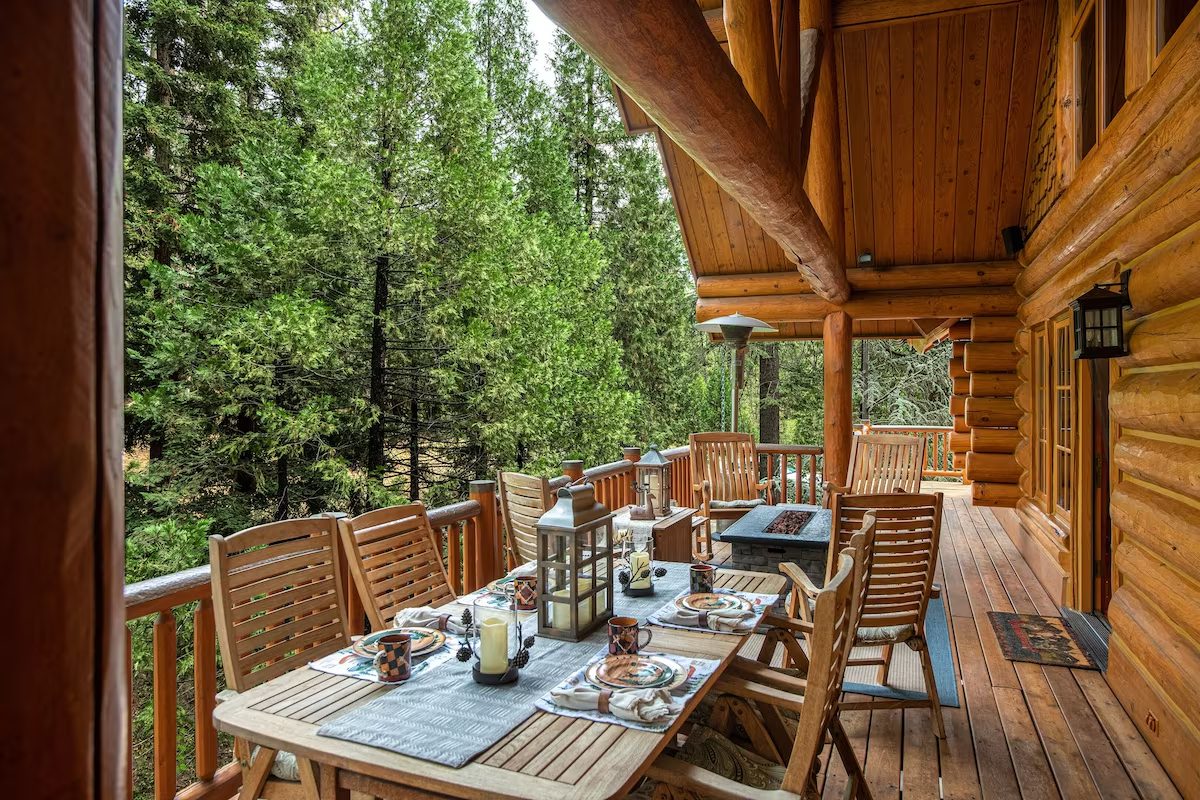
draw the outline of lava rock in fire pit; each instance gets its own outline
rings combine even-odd
[[[764,529],[764,533],[788,535],[799,535],[814,515],[813,512],[789,510],[781,513]]]

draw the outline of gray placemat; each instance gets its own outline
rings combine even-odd
[[[320,727],[317,734],[377,747],[454,767],[461,766],[497,742],[536,711],[535,702],[572,673],[586,664],[606,641],[604,626],[578,644],[539,637],[518,683],[502,686],[485,686],[472,681],[470,664],[453,660]],[[656,582],[656,594],[648,597],[630,597],[615,591],[614,608],[618,615],[645,618],[689,585],[688,564],[655,562],[669,571]],[[536,631],[535,619],[525,623],[526,634]]]

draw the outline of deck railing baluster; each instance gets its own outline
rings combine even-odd
[[[158,612],[153,625],[153,712],[154,794],[155,800],[170,800],[174,799],[177,774],[177,641],[176,623],[173,610],[168,608]]]

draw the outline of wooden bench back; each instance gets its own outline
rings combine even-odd
[[[553,503],[548,480],[544,478],[515,472],[501,472],[498,477],[502,517],[507,534],[509,551],[517,565],[537,559],[537,521]]]
[[[839,554],[836,572],[817,596],[813,618],[813,632],[808,636],[810,662],[807,677],[807,685],[794,741],[781,789],[802,795],[808,786],[813,768],[825,744],[827,733],[837,711],[846,664],[854,641],[853,623],[856,609],[855,586],[855,557],[849,552]]]
[[[695,491],[699,492],[702,482],[708,481],[711,488],[711,499],[720,501],[749,500],[759,497],[757,451],[751,434],[726,432],[691,433],[689,441]]]
[[[357,517],[339,520],[341,539],[352,579],[374,630],[391,627],[396,612],[403,608],[443,605],[455,599],[441,555],[441,550],[430,525],[424,505],[419,502],[371,511]]]
[[[836,535],[831,540],[831,553],[826,572],[831,573],[835,562],[833,553],[845,546],[851,536],[863,527],[865,516],[870,515],[875,519],[875,539],[872,563],[867,576],[868,585],[861,613],[860,627],[880,627],[913,624],[919,627],[923,622],[932,588],[940,538],[943,497],[941,493],[913,495],[891,493],[871,495],[835,495],[832,504],[832,526]]]
[[[336,543],[336,522],[333,518],[316,517],[271,523],[244,530],[226,537],[211,535],[209,543],[215,617],[227,684],[240,693],[348,645],[349,628],[342,604],[342,592]]]
[[[878,494],[897,491],[913,494],[920,492],[920,484],[926,456],[926,442],[924,437],[890,433],[876,433],[868,432],[853,436],[850,464],[845,490],[849,494]]]

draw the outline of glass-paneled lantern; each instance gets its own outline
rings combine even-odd
[[[1129,354],[1123,323],[1123,309],[1131,306],[1128,293],[1129,270],[1121,274],[1121,283],[1096,285],[1084,295],[1071,302],[1074,334],[1074,358],[1081,359],[1113,358]],[[1119,287],[1119,291],[1112,291],[1109,287]]]
[[[661,454],[656,445],[650,444],[647,451],[635,465],[635,478],[634,489],[638,502],[630,512],[630,518],[636,520],[650,520],[669,516],[671,512],[671,462]]]
[[[558,500],[539,520],[537,525],[538,635],[578,642],[606,622],[613,614],[613,513],[595,499],[594,487],[587,483],[561,488],[557,494]]]

